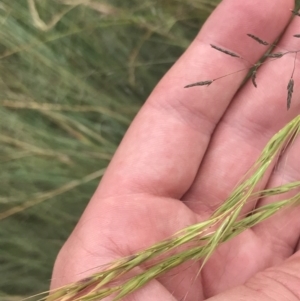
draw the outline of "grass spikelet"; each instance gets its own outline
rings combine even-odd
[[[292,77],[289,81],[287,88],[288,92],[287,101],[287,108],[289,111],[291,104],[291,102],[293,93],[294,81]]]
[[[287,53],[278,52],[277,53],[273,53],[267,54],[267,57],[270,58],[280,58],[286,54]]]
[[[263,40],[256,36],[252,34],[247,34],[247,36],[251,37],[253,39],[258,42],[258,43],[266,46],[270,44],[268,42]]]
[[[204,85],[208,86],[214,81],[212,80],[208,80],[206,81],[202,81],[191,84],[184,86],[184,88],[188,88],[196,86],[206,86]]]
[[[240,56],[235,53],[222,48],[212,44],[210,44],[212,48],[213,48],[225,54],[232,56],[232,57],[241,58]]]
[[[245,217],[241,217],[241,211],[246,202],[254,198],[278,195],[294,189],[300,188],[300,181],[260,191],[254,190],[277,155],[292,138],[300,132],[300,114],[276,134],[272,138],[266,146],[257,160],[246,176],[248,176],[232,193],[225,201],[211,216],[208,220],[190,226],[178,232],[174,236],[156,244],[149,248],[131,256],[111,263],[106,269],[91,276],[85,281],[80,281],[56,290],[47,297],[40,300],[55,301],[90,301],[99,300],[114,294],[114,300],[118,300],[128,295],[159,276],[189,260],[202,260],[202,267],[219,245],[231,239],[247,229],[267,219],[280,210],[289,206],[300,204],[300,193],[296,193],[293,197],[257,208]],[[147,262],[156,258],[156,263],[128,278],[121,277],[143,263]],[[176,251],[180,247],[180,251],[170,254],[170,250]]]

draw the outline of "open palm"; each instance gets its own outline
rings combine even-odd
[[[293,69],[295,54],[287,55],[276,61],[262,66],[257,73],[257,89],[249,81],[239,89],[247,70],[222,78],[208,87],[182,88],[187,84],[200,80],[209,80],[250,66],[247,61],[231,57],[211,48],[210,44],[227,49],[254,63],[267,51],[265,47],[248,38],[248,32],[272,43],[283,32],[279,45],[282,49],[297,50],[300,44],[292,35],[299,33],[300,18],[295,18],[286,28],[291,16],[290,10],[295,2],[291,0],[248,0],[242,1],[224,0],[213,13],[189,48],[159,83],[133,122],[117,151],[105,175],[78,224],[57,258],[53,275],[52,288],[78,280],[96,271],[91,269],[121,257],[132,254],[170,236],[180,229],[207,218],[231,192],[240,179],[254,162],[272,135],[300,112],[299,64],[296,59],[295,88],[291,110],[286,111],[286,87]],[[204,300],[210,297],[214,300],[240,300],[241,296],[246,300],[300,300],[300,255],[297,251],[300,231],[299,208],[284,212],[244,233],[219,248],[198,276],[199,264],[186,265],[150,283],[127,299],[140,300]],[[280,160],[276,168],[264,178],[263,187],[269,187],[300,179],[299,138]],[[257,200],[256,206],[267,204],[269,199]]]

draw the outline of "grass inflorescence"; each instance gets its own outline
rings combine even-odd
[[[256,79],[258,68],[263,64],[269,62],[267,58],[274,60],[275,59],[279,59],[288,54],[295,54],[294,61],[294,66],[291,75],[290,79],[287,86],[287,110],[289,110],[291,106],[294,85],[294,81],[293,77],[295,69],[295,65],[297,57],[297,55],[300,51],[300,49],[291,51],[287,50],[283,52],[271,52],[267,51],[271,48],[273,50],[277,48],[277,45],[266,41],[251,33],[247,33],[247,37],[248,36],[258,43],[264,46],[268,46],[268,48],[262,62],[260,61],[254,64],[253,64],[246,59],[235,53],[231,51],[227,50],[215,45],[211,44],[212,48],[225,54],[236,58],[244,60],[250,64],[251,74],[251,79],[254,87],[257,88],[257,84]],[[211,85],[214,81],[218,80],[244,70],[246,69],[241,69],[241,70],[212,79],[197,82],[186,85],[184,88],[188,88],[198,86],[207,86]],[[300,16],[299,12],[295,10],[292,10],[291,13],[296,16]],[[299,39],[300,34],[296,34],[292,36]]]
[[[156,244],[145,250],[114,262],[101,271],[96,273],[85,279],[58,289],[41,299],[48,301],[66,301],[77,300],[85,301],[100,300],[113,294],[115,300],[119,300],[138,289],[153,279],[190,260],[202,260],[202,267],[219,245],[231,239],[246,230],[267,219],[286,207],[300,204],[300,193],[295,193],[292,197],[254,209],[251,213],[241,217],[241,213],[246,203],[260,197],[270,197],[300,188],[300,181],[286,184],[269,189],[257,191],[255,189],[273,162],[287,145],[293,141],[300,131],[300,114],[275,135],[266,146],[262,153],[248,173],[248,178],[244,179],[218,209],[213,213],[209,219],[181,230],[172,237]],[[147,268],[142,271],[128,277],[123,277],[135,268],[150,261]],[[155,264],[151,263],[156,258]],[[171,249],[176,251],[170,253]]]

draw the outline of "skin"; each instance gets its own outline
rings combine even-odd
[[[271,136],[300,112],[299,63],[296,59],[295,85],[291,109],[286,111],[287,84],[291,75],[295,56],[291,54],[261,67],[257,75],[257,89],[249,82],[239,88],[248,70],[243,71],[216,81],[208,87],[182,88],[188,84],[201,80],[208,80],[249,66],[247,62],[229,56],[211,48],[210,43],[238,54],[253,63],[259,59],[266,48],[245,35],[251,33],[270,43],[283,33],[279,45],[284,49],[297,50],[300,41],[292,36],[299,32],[300,16],[289,23],[294,0],[243,0],[223,0],[210,17],[188,49],[162,79],[151,94],[131,125],[78,224],[58,255],[53,272],[52,289],[88,276],[92,269],[116,259],[134,253],[170,236],[177,231],[191,224],[205,220],[212,212],[230,193],[257,158]],[[196,279],[200,263],[189,264],[154,281],[128,297],[127,300],[224,300],[300,300],[300,258],[299,243],[300,225],[300,208],[292,208],[243,233],[218,249]],[[277,186],[300,178],[300,138],[296,140],[278,160],[275,169],[269,171],[259,188]],[[258,199],[255,205],[259,207],[277,199]],[[251,203],[245,209],[244,214],[254,207]]]

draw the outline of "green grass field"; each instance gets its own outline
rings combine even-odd
[[[219,1],[148,0],[144,1],[52,0],[1,0],[0,5],[0,55],[1,59],[0,102],[0,181],[0,300],[19,300],[23,297],[48,289],[53,264],[58,251],[70,233],[91,196],[118,144],[134,116],[158,81],[189,45],[203,23]]]

